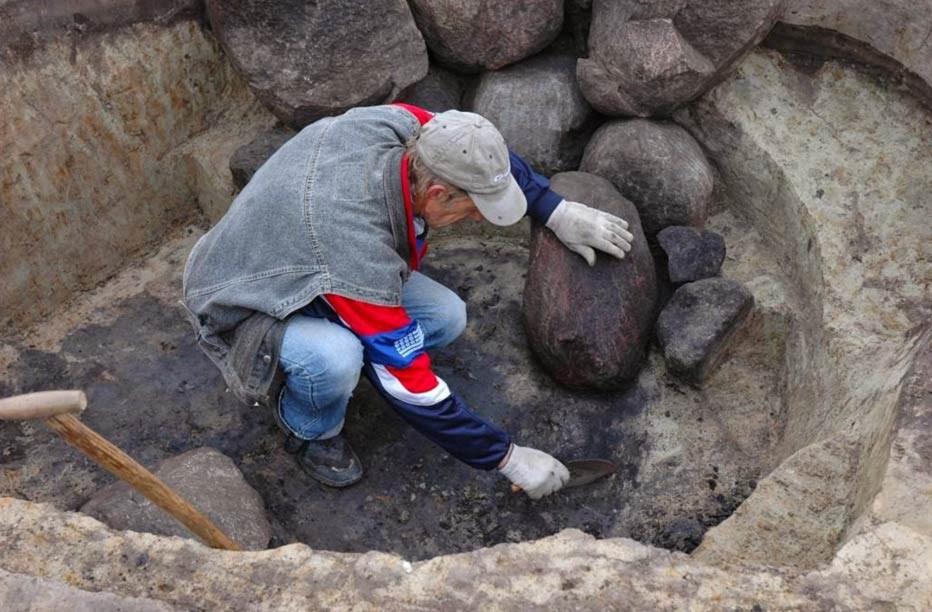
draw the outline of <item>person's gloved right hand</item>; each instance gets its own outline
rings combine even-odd
[[[628,223],[624,219],[581,203],[564,199],[558,205],[545,224],[567,248],[583,257],[591,267],[596,263],[596,248],[621,260],[630,249],[634,237],[628,230]]]
[[[569,479],[569,472],[563,464],[548,454],[538,450],[513,444],[509,454],[504,465],[499,468],[500,472],[516,485],[526,492],[531,499],[539,499],[562,488]]]

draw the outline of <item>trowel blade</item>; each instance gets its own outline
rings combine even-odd
[[[593,482],[603,477],[613,474],[616,470],[616,466],[613,462],[602,459],[584,459],[568,461],[564,464],[570,472],[570,480],[566,483],[565,488],[575,487],[585,485]]]

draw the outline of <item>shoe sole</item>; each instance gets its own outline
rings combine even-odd
[[[357,483],[361,480],[364,474],[363,470],[354,478],[351,480],[333,480],[322,474],[309,470],[299,459],[297,462],[304,472],[309,476],[319,482],[330,487],[337,488],[345,488]]]

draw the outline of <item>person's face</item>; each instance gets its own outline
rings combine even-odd
[[[451,225],[469,219],[477,221],[483,220],[482,216],[472,199],[467,195],[451,199],[449,191],[441,185],[431,185],[421,197],[416,197],[414,206],[419,215],[424,219],[429,227],[438,228]]]

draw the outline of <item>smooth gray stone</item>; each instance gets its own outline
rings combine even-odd
[[[628,120],[615,120],[600,126],[586,146],[580,169],[606,178],[637,207],[646,235],[651,239],[664,227],[675,225],[703,227],[706,221],[714,183],[713,171],[700,146],[686,130],[676,124],[640,119]]]
[[[463,78],[436,65],[432,64],[429,69],[428,74],[422,79],[409,87],[399,96],[398,101],[421,107],[433,112],[442,112],[450,109],[463,110],[462,101],[464,90]]]
[[[575,78],[575,57],[571,55],[551,55],[547,54],[523,61],[498,71],[484,72],[480,78],[472,100],[473,111],[487,118],[499,128],[510,148],[525,159],[539,172],[548,175],[577,169],[585,146],[596,126],[596,115],[581,93]]]

